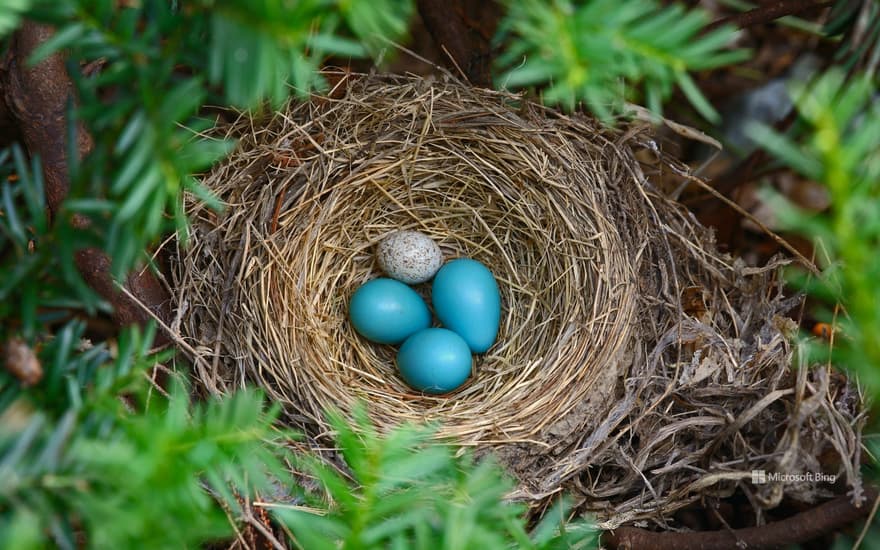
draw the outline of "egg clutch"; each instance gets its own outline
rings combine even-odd
[[[495,342],[500,324],[500,293],[496,280],[488,268],[476,260],[465,258],[454,259],[444,265],[440,248],[430,237],[415,231],[398,231],[382,240],[377,249],[377,261],[387,277],[370,280],[355,291],[349,305],[349,318],[355,330],[366,339],[379,344],[401,345],[397,355],[397,366],[402,379],[416,390],[432,394],[448,393],[458,388],[466,381],[472,370],[472,355],[486,352]],[[429,281],[432,277],[431,302],[435,314],[442,326],[433,328],[431,312],[425,301],[410,285]]]

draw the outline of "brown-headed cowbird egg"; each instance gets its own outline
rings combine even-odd
[[[424,234],[416,231],[407,230],[393,233],[386,237],[378,244],[377,257],[380,268],[390,277],[408,284],[415,284],[424,282],[432,278],[439,269],[442,263],[442,253],[438,245],[431,238]]]

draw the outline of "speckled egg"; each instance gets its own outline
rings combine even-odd
[[[415,284],[424,282],[432,278],[441,266],[443,258],[439,246],[428,236],[420,232],[407,230],[393,233],[382,240],[379,244],[377,250],[377,257],[380,268],[390,277],[408,284]]]

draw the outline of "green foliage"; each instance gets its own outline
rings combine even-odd
[[[654,0],[592,0],[581,2],[562,0],[547,2],[540,0],[505,1],[508,12],[499,30],[507,48],[498,58],[498,66],[503,71],[496,81],[507,88],[548,84],[542,96],[545,101],[573,108],[578,101],[585,101],[591,110],[607,121],[621,109],[626,98],[635,99],[640,89],[644,95],[644,100],[652,111],[660,114],[662,100],[669,98],[676,84],[698,111],[709,120],[718,121],[718,115],[698,89],[688,72],[714,68],[748,57],[745,50],[730,51],[725,48],[734,38],[735,28],[723,27],[701,35],[709,16],[697,8],[689,10],[679,5],[663,6]]]
[[[51,226],[47,217],[40,166],[36,158],[29,164],[18,147],[0,154],[0,352],[16,337],[36,353],[43,375],[33,387],[27,387],[7,369],[0,370],[0,542],[13,549],[46,547],[48,537],[61,548],[76,548],[84,539],[91,548],[180,547],[231,534],[232,528],[224,512],[204,488],[208,487],[231,508],[238,506],[229,486],[244,494],[268,487],[267,474],[280,478],[288,473],[263,441],[275,435],[272,426],[278,409],[263,413],[261,396],[245,391],[228,400],[191,405],[187,389],[180,382],[173,385],[168,399],[150,390],[145,370],[169,358],[169,353],[150,354],[155,331],[123,330],[112,343],[89,343],[84,322],[71,318],[70,311],[106,309],[75,273],[72,252],[97,240],[88,229],[71,230],[61,219]]]
[[[780,196],[769,192],[764,197],[776,210],[784,226],[814,239],[823,271],[823,277],[813,278],[802,272],[793,273],[796,283],[828,304],[843,304],[847,315],[835,316],[830,308],[820,313],[824,321],[831,322],[835,319],[841,330],[835,342],[835,360],[857,373],[876,392],[880,391],[880,320],[880,214],[880,156],[877,145],[880,141],[880,105],[873,96],[876,92],[876,83],[868,76],[847,77],[842,70],[832,69],[812,84],[798,86],[792,94],[803,124],[804,138],[797,142],[766,127],[754,127],[751,132],[754,138],[788,166],[811,179],[825,184],[832,204],[826,213],[818,215],[803,211]]]
[[[360,40],[358,46],[364,48],[377,58],[382,50],[388,48],[388,39],[398,39],[407,35],[409,22],[414,12],[414,2],[410,0],[339,0],[338,8],[344,19],[346,24]],[[365,54],[353,51],[352,55],[363,55]]]
[[[262,412],[262,398],[257,394],[242,390],[226,401],[211,400],[207,404],[190,407],[186,388],[179,384],[167,402],[146,409],[144,414],[124,418],[116,430],[92,439],[82,438],[70,446],[70,460],[76,462],[75,482],[88,484],[89,490],[76,493],[74,509],[81,510],[83,523],[94,547],[118,548],[142,545],[155,548],[188,546],[213,538],[230,535],[231,526],[225,514],[203,488],[203,483],[222,495],[228,506],[237,509],[234,496],[228,486],[236,487],[240,493],[247,495],[249,486],[267,490],[270,486],[266,472],[284,475],[283,465],[262,440],[269,436],[275,410],[267,416]]]
[[[21,15],[29,9],[33,0],[5,0],[0,6],[0,37],[2,37],[17,27],[21,19]]]
[[[99,226],[99,241],[113,260],[114,276],[121,277],[143,258],[144,248],[172,228],[185,237],[187,221],[182,210],[182,193],[187,190],[216,205],[215,201],[192,175],[208,168],[231,150],[233,143],[204,136],[214,121],[199,117],[205,105],[229,105],[247,109],[259,107],[265,99],[277,106],[288,97],[291,84],[301,97],[324,84],[317,68],[328,55],[357,56],[376,50],[346,36],[346,23],[357,38],[372,46],[384,39],[397,39],[405,32],[411,9],[409,2],[388,0],[375,5],[365,0],[248,1],[244,0],[204,0],[185,4],[156,0],[126,3],[121,8],[115,0],[42,0],[30,15],[57,27],[57,34],[34,54],[33,62],[63,48],[74,67],[101,58],[104,68],[93,75],[72,71],[81,105],[77,113],[95,138],[95,148],[80,166],[74,166],[72,200],[67,203],[69,213],[89,215]]]
[[[834,56],[834,64],[849,73],[861,71],[870,76],[876,76],[878,68],[877,60],[880,59],[880,3],[875,0],[864,0],[857,2],[835,1],[825,21],[823,31],[825,35],[840,40]]]
[[[14,335],[19,335],[32,342],[42,331],[44,325],[64,318],[66,309],[75,308],[93,312],[108,309],[83,282],[76,271],[73,256],[75,250],[96,243],[90,231],[72,231],[63,218],[50,227],[39,160],[35,158],[28,162],[18,146],[0,152],[0,343]]]
[[[147,353],[153,335],[131,330],[122,333],[115,352],[104,346],[84,348],[76,336],[80,329],[73,323],[60,333],[55,347],[46,346],[39,355],[50,375],[31,390],[23,390],[8,373],[0,373],[4,396],[0,427],[0,539],[22,547],[46,544],[45,536],[62,548],[75,548],[83,538],[90,547],[109,548],[146,547],[180,547],[231,534],[231,524],[204,487],[209,487],[234,509],[237,505],[229,486],[244,494],[269,487],[268,474],[285,475],[281,462],[263,441],[273,435],[271,426],[278,409],[264,412],[260,395],[243,391],[228,399],[191,406],[186,385],[175,381],[168,398],[150,394],[144,370],[162,358]],[[33,528],[35,521],[49,530]]]
[[[310,550],[344,548],[483,549],[518,548],[531,549],[594,548],[597,532],[587,521],[566,523],[565,504],[558,505],[529,536],[521,520],[525,507],[507,502],[504,495],[514,487],[512,482],[495,463],[488,459],[476,463],[469,455],[456,459],[452,447],[430,443],[431,429],[411,426],[398,427],[385,438],[379,436],[361,408],[355,411],[355,427],[337,413],[329,416],[341,452],[351,470],[350,479],[315,458],[301,457],[301,468],[320,481],[330,498],[329,506],[322,498],[306,495],[314,509],[277,509],[276,516],[292,530],[297,547]]]

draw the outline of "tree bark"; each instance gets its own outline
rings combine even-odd
[[[3,87],[7,104],[13,117],[16,121],[24,143],[31,155],[39,155],[44,172],[47,203],[52,213],[56,213],[69,189],[67,149],[66,145],[67,129],[66,115],[68,104],[74,97],[73,84],[66,72],[64,60],[60,54],[53,55],[34,66],[28,66],[27,60],[34,49],[51,37],[54,31],[50,27],[26,21],[13,36],[11,45],[5,61]],[[93,143],[87,132],[80,126],[78,130],[78,149],[81,155],[86,155],[92,150]]]
[[[67,72],[63,56],[59,53],[53,54],[34,66],[29,66],[27,60],[33,51],[52,36],[55,30],[50,27],[26,21],[14,34],[0,73],[5,103],[12,118],[16,123],[23,141],[30,155],[39,157],[43,168],[47,203],[52,216],[56,216],[70,189],[67,139],[68,131],[68,108],[75,100],[74,85]],[[91,248],[78,251],[75,256],[76,265],[87,284],[114,307],[114,320],[121,325],[142,324],[150,320],[150,315],[118,289],[110,274],[111,261],[101,250]],[[165,290],[151,272],[144,270],[131,274],[124,283],[133,296],[145,304],[160,318],[166,321],[170,320],[170,300]],[[93,139],[82,125],[78,124],[76,150],[81,158],[93,149]],[[88,226],[89,220],[82,217],[74,217],[73,225],[81,229]],[[165,343],[167,337],[160,331],[156,343]]]
[[[447,64],[455,71],[461,71],[468,81],[477,86],[491,87],[492,38],[495,33],[501,14],[501,7],[495,1],[467,0],[418,0],[417,4],[420,16],[429,32],[440,49],[446,52],[452,59],[446,59]]]

